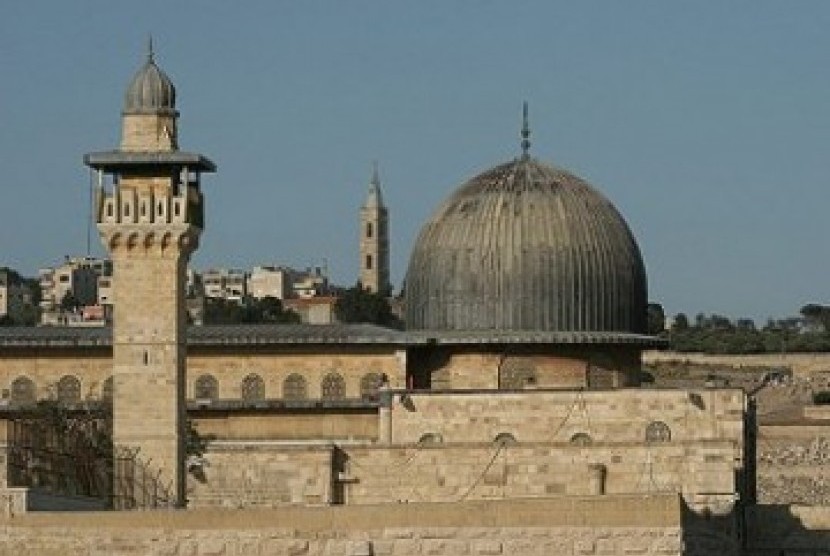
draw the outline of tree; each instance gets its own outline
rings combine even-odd
[[[244,323],[248,324],[267,323],[297,323],[301,321],[299,315],[293,311],[284,309],[281,301],[273,297],[266,297],[261,299],[247,299],[241,303],[218,298],[208,298],[205,303],[204,320],[205,324],[233,324]]]
[[[682,312],[675,315],[672,326],[672,330],[682,331],[686,331],[689,327],[689,322],[688,318],[685,313]]]
[[[396,328],[402,328],[402,323],[399,318],[392,313],[390,304],[384,294],[368,292],[359,282],[355,286],[344,291],[338,299],[334,307],[335,315],[340,322],[347,323],[367,323]]]
[[[82,305],[74,295],[71,290],[67,290],[61,301],[60,305],[62,310],[66,312],[72,312]]]
[[[665,330],[665,314],[662,304],[652,302],[647,305],[647,334],[656,335],[662,334]]]

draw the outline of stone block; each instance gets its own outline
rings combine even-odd
[[[482,539],[480,540],[475,540],[470,543],[471,552],[475,555],[500,555],[503,551],[502,541],[486,539]]]
[[[428,539],[423,542],[422,551],[425,556],[463,556],[469,554],[469,544],[465,541],[450,539]]]

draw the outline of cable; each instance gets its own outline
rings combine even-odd
[[[464,501],[472,492],[487,473],[490,469],[498,456],[505,445],[500,443],[492,456],[482,471],[468,489],[457,501]]]

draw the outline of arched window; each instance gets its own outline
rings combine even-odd
[[[342,376],[336,373],[330,373],[323,377],[321,386],[322,398],[325,400],[337,400],[345,398],[345,382]]]
[[[443,443],[443,438],[441,434],[435,433],[425,433],[419,438],[418,444],[423,445],[438,445]]]
[[[71,404],[80,402],[81,398],[81,385],[80,381],[77,377],[70,375],[64,375],[59,381],[57,385],[57,397],[59,402],[64,403]]]
[[[570,440],[570,443],[577,446],[586,446],[591,445],[593,441],[590,435],[586,433],[580,432],[573,435]]]
[[[244,378],[241,384],[241,398],[246,401],[257,401],[265,399],[265,385],[263,380],[258,374],[250,374]]]
[[[368,270],[372,270],[373,266],[373,259],[371,254],[367,254],[365,257],[365,269]]]
[[[301,374],[293,373],[286,377],[283,383],[283,398],[286,400],[304,400],[308,398],[307,389],[307,383],[305,378]]]
[[[213,400],[218,398],[218,382],[216,378],[209,374],[204,374],[197,378],[194,384],[194,399]]]
[[[373,236],[373,225],[371,222],[367,222],[366,225],[366,237],[368,238],[372,238]]]
[[[27,377],[21,376],[14,380],[11,385],[11,401],[19,403],[34,403],[36,400],[36,387],[33,381]]]
[[[516,438],[510,433],[506,433],[502,432],[497,435],[494,439],[494,443],[501,446],[506,446],[518,444]]]
[[[108,377],[102,384],[101,398],[104,400],[113,400],[113,377]]]
[[[365,374],[361,379],[360,384],[360,390],[361,398],[367,400],[378,400],[378,392],[382,379],[382,374],[373,372]]]
[[[666,423],[659,421],[655,421],[648,424],[645,431],[645,439],[647,443],[660,443],[669,442],[671,439],[671,431]]]

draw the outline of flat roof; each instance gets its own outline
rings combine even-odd
[[[162,165],[188,167],[205,172],[216,172],[216,165],[211,160],[200,154],[181,151],[142,152],[114,150],[110,151],[96,152],[86,154],[83,159],[85,164],[93,168],[105,170],[110,169],[120,169]]]
[[[187,344],[193,346],[207,346],[324,345],[378,345],[415,346],[438,345],[443,346],[525,344],[584,345],[612,344],[617,345],[634,345],[642,347],[659,347],[665,344],[665,340],[652,336],[612,332],[543,332],[521,331],[404,331],[368,324],[226,324],[216,325],[189,326],[187,330]],[[0,347],[88,347],[112,345],[112,327],[100,327],[42,326],[38,327],[0,327]]]

